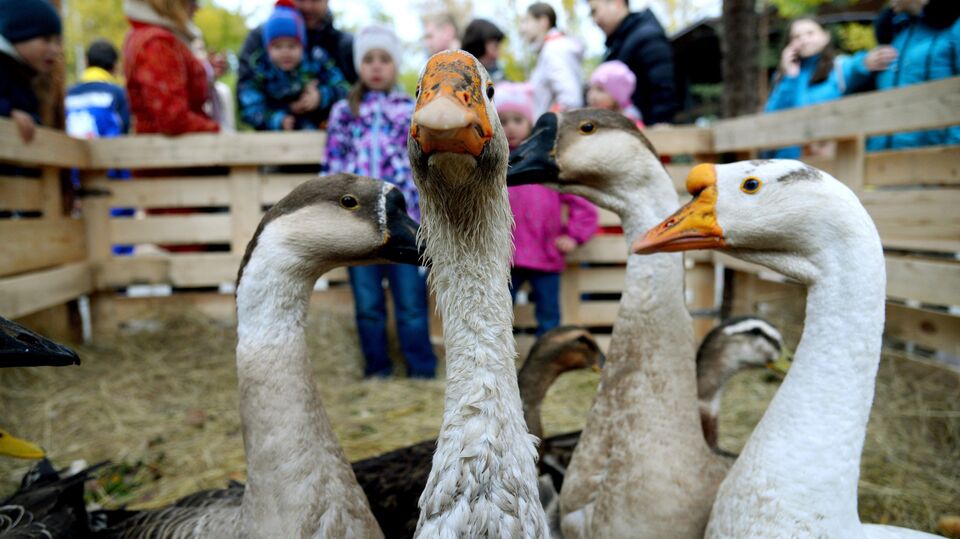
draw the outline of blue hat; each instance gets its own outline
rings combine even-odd
[[[306,33],[305,24],[302,17],[295,7],[291,0],[278,0],[276,4],[273,12],[267,21],[263,24],[263,43],[266,48],[272,41],[281,38],[291,38],[299,40],[302,45],[306,46]]]
[[[10,42],[14,44],[40,37],[63,34],[60,17],[56,10],[45,0],[0,0],[0,34]]]

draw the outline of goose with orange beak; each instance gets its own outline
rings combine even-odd
[[[492,102],[495,91],[483,66],[471,55],[462,51],[446,51],[432,56],[421,74],[408,146],[414,179],[421,193],[421,236],[426,242],[425,255],[431,264],[430,282],[443,322],[447,369],[445,409],[430,475],[421,498],[417,537],[544,538],[548,533],[546,518],[540,503],[537,476],[535,438],[527,432],[517,383],[515,342],[512,333],[513,308],[508,290],[513,220],[506,187],[508,145]]]
[[[803,334],[786,378],[717,493],[705,536],[709,538],[748,537],[785,538],[789,537],[916,538],[935,536],[902,528],[860,524],[857,507],[857,490],[861,456],[880,357],[885,307],[885,264],[882,246],[875,225],[855,194],[838,180],[803,163],[789,160],[762,160],[719,165],[697,165],[690,174],[686,185],[694,199],[634,243],[634,252],[643,254],[694,249],[722,249],[739,258],[765,266],[807,285],[807,303]]]

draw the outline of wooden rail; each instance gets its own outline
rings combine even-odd
[[[0,162],[40,169],[33,177],[13,175],[0,168],[0,211],[14,212],[14,218],[0,218],[0,240],[4,246],[0,264],[0,315],[17,318],[32,315],[84,295],[92,295],[95,328],[108,330],[128,316],[144,316],[160,302],[172,300],[221,313],[232,313],[230,291],[243,251],[265,209],[313,174],[283,172],[285,166],[319,164],[325,141],[323,133],[151,136],[82,141],[42,128],[33,144],[22,145],[11,121],[0,119]],[[680,127],[647,131],[653,145],[671,161],[667,168],[680,192],[689,169],[698,162],[719,162],[721,153],[748,157],[765,148],[821,141],[835,141],[835,156],[805,159],[811,164],[828,171],[856,190],[880,230],[887,257],[889,303],[887,337],[960,357],[960,261],[960,145],[866,154],[863,141],[870,135],[960,125],[960,77],[893,91],[866,94],[802,109],[725,120],[709,128]],[[795,297],[803,291],[772,272],[721,254],[697,253],[687,257],[687,299],[701,335],[717,321],[720,313],[756,312],[775,307],[775,298]],[[603,331],[615,322],[627,250],[616,215],[600,210],[602,232],[574,254],[561,286],[564,322],[585,324]],[[61,206],[61,171],[79,168],[85,193],[80,216]],[[127,298],[123,292],[138,285],[167,285],[175,289],[172,298]],[[332,288],[323,296],[332,301],[349,303],[344,270],[325,276]],[[109,179],[107,169],[153,170],[152,176],[123,181]],[[519,305],[515,325],[531,330],[535,325],[531,305]],[[113,256],[112,245],[138,245],[136,256]],[[136,217],[111,217],[110,208],[135,208]],[[202,246],[194,252],[167,252],[155,246]]]

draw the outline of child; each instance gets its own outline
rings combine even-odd
[[[123,87],[119,85],[115,77],[115,69],[118,59],[118,52],[112,44],[105,40],[96,40],[88,48],[86,54],[87,66],[80,78],[80,82],[70,88],[65,101],[66,121],[66,130],[69,135],[79,138],[110,138],[125,134],[129,131],[130,121],[127,99]]]
[[[636,77],[626,64],[618,60],[601,63],[591,75],[587,98],[588,106],[620,112],[633,121],[642,129],[644,125],[639,110],[632,104],[632,96],[636,87]]]
[[[318,48],[312,56],[305,56],[306,32],[304,21],[291,0],[278,0],[272,14],[263,27],[264,50],[253,54],[249,60],[253,77],[241,82],[238,88],[238,98],[242,119],[257,130],[315,130],[321,127],[321,119],[334,103],[346,95],[349,86],[332,58]]]
[[[350,91],[347,98],[336,103],[331,111],[325,157],[325,169],[327,173],[346,172],[375,177],[396,185],[405,194],[409,215],[419,221],[419,196],[413,181],[407,154],[407,139],[415,102],[396,88],[402,45],[392,30],[379,26],[370,26],[357,33],[354,44],[354,62],[359,74],[359,80]],[[425,274],[418,268],[400,264],[354,267],[349,270],[356,308],[357,325],[362,349],[366,360],[365,377],[387,377],[392,371],[387,348],[386,314],[382,281],[388,279],[394,301],[400,347],[408,366],[408,376],[416,378],[431,378],[435,376],[436,360],[429,337],[426,284]]]
[[[61,39],[62,28],[60,18],[55,9],[45,0],[0,0],[0,116],[10,118],[16,123],[21,139],[28,143],[34,138],[36,125],[41,124],[39,101],[31,86],[36,75],[52,72],[62,52]]]
[[[597,211],[590,203],[574,195],[563,194],[539,185],[526,185],[509,188],[509,196],[515,219],[513,268],[511,274],[514,299],[518,289],[528,280],[531,285],[537,323],[537,337],[558,326],[561,320],[559,297],[561,272],[565,269],[565,255],[591,238],[597,229]],[[527,83],[505,83],[497,84],[495,104],[511,150],[520,144],[532,132],[533,118],[533,86]],[[564,224],[562,208],[566,204],[569,218]]]

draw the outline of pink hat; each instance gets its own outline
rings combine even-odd
[[[509,112],[515,112],[523,115],[533,123],[533,97],[534,89],[532,84],[528,83],[498,82],[495,87],[495,92],[494,101],[498,113]]]
[[[626,64],[618,60],[613,60],[601,64],[595,69],[590,78],[590,85],[599,87],[611,96],[619,105],[624,110],[632,104],[632,96],[636,87],[636,77]]]

